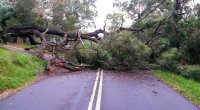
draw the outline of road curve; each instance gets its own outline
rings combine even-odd
[[[10,97],[6,99],[0,101],[0,110],[200,110],[200,108],[195,106],[187,100],[172,89],[145,71],[138,71],[134,74],[130,74],[126,73],[109,71],[83,71],[81,72],[76,72],[72,74],[47,77],[39,82],[30,86]]]

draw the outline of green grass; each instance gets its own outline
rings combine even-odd
[[[45,63],[44,61],[36,57],[31,55],[14,52],[12,52],[2,48],[0,48],[0,93],[9,89],[15,89],[21,87],[22,87],[33,80],[34,80],[35,77],[37,73],[42,72],[43,68],[44,70]]]
[[[168,85],[173,88],[180,93],[189,100],[193,102],[196,105],[200,107],[200,83],[193,80],[191,80],[187,79],[182,76],[176,74],[172,72],[161,70],[152,70],[151,72],[158,78],[160,79]]]

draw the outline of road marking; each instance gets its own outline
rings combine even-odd
[[[103,70],[99,71],[101,72],[100,76],[101,74],[100,79],[99,88],[97,98],[96,106],[95,110],[100,110],[101,101],[102,91],[103,75]]]
[[[92,94],[90,98],[90,101],[88,106],[88,110],[92,110],[93,103],[94,101],[95,95],[97,88],[96,90],[99,78],[100,70],[100,68],[97,73],[97,74],[93,88]]]

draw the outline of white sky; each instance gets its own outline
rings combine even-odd
[[[104,24],[104,20],[106,19],[106,15],[113,12],[114,11],[113,4],[115,1],[116,0],[97,0],[96,4],[98,13],[98,15],[95,19],[96,27],[96,29],[103,28]]]
[[[115,0],[97,0],[96,5],[98,13],[98,15],[95,19],[94,21],[96,24],[96,28],[92,28],[88,30],[92,31],[96,29],[100,29],[100,28],[102,29],[104,25],[104,20],[106,19],[106,15],[113,12],[117,10],[117,9],[113,7],[113,2],[114,4]],[[200,3],[200,0],[194,0],[196,4],[197,3]]]

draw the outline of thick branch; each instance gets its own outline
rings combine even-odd
[[[34,35],[38,35],[36,36],[40,37],[41,43],[40,49],[38,53],[38,56],[42,58],[44,58],[44,53],[46,46],[46,42],[45,33],[40,33],[39,31],[35,30],[32,32],[36,34]]]
[[[144,30],[148,27],[139,28],[141,29],[132,28],[128,28],[120,27],[119,30],[124,30],[128,31],[139,32]]]
[[[17,36],[26,36],[35,35],[37,34],[33,31],[37,30],[38,32],[48,34],[55,35],[63,37],[67,34],[68,36],[66,37],[71,38],[75,38],[73,39],[77,38],[77,33],[75,32],[67,32],[59,30],[52,29],[48,29],[40,27],[32,26],[25,26],[23,27],[4,27],[3,30],[4,33],[11,33],[16,35]],[[94,32],[82,34],[80,34],[80,37],[83,39],[90,40],[94,42],[95,42],[99,41],[97,40],[99,32],[100,33],[104,33],[104,30],[99,29],[99,30],[94,31]]]

